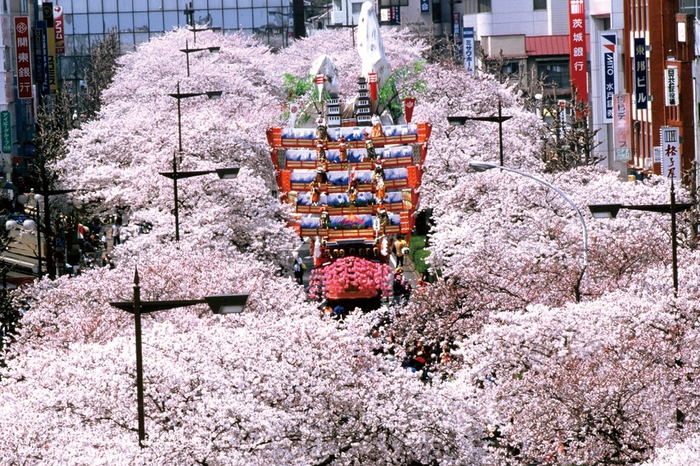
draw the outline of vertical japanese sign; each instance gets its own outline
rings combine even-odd
[[[53,8],[53,16],[55,36],[55,50],[56,54],[65,54],[64,27],[63,8],[58,5]]]
[[[678,106],[678,68],[674,66],[669,66],[665,71],[665,106]]]
[[[2,153],[10,153],[12,148],[11,120],[10,111],[5,110],[0,113],[0,126],[2,149]]]
[[[35,35],[35,49],[34,47],[35,65],[36,70],[35,73],[37,83],[41,84],[40,91],[42,95],[46,95],[50,94],[48,63],[48,52],[47,29],[46,21],[40,20],[36,22]]]
[[[679,181],[681,173],[680,156],[679,131],[679,127],[661,127],[662,157],[662,177],[669,178]]]
[[[463,37],[464,59],[464,66],[467,72],[470,74],[474,73],[474,69],[475,65],[474,60],[474,27],[463,27]]]
[[[626,93],[614,95],[614,118],[613,122],[614,138],[614,160],[620,162],[625,162],[630,160],[631,156],[631,146],[630,142],[631,138],[630,132],[631,124],[631,112],[630,95]]]
[[[16,66],[17,72],[18,94],[19,98],[32,98],[32,75],[30,54],[29,23],[29,18],[25,16],[14,18],[16,54]]]
[[[646,109],[648,108],[647,99],[648,94],[647,89],[647,70],[646,49],[645,38],[634,38],[634,58],[633,63],[634,69],[633,73],[634,81],[634,85],[635,105],[637,110]]]
[[[430,1],[428,0],[421,0],[420,4],[421,6],[421,13],[429,13],[430,11]]]
[[[42,5],[42,13],[44,21],[47,23],[47,33],[46,33],[48,49],[48,82],[50,91],[52,94],[57,92],[57,72],[55,42],[55,36],[53,16],[53,4],[50,2],[44,2]]]
[[[606,124],[612,122],[614,117],[614,97],[616,90],[615,74],[617,67],[616,40],[616,34],[601,34],[601,41],[603,65],[602,67],[604,74],[604,92],[605,100],[603,120]]]
[[[461,25],[461,13],[453,13],[453,36],[455,51],[455,57],[458,57],[462,55],[461,44],[462,44]]]
[[[585,16],[584,0],[569,0],[569,35],[571,85],[576,88],[579,101],[588,101],[587,74],[586,49],[586,39]]]

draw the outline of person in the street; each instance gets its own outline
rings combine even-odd
[[[115,221],[112,226],[112,232],[113,248],[120,244],[121,244],[120,238],[121,230],[121,223],[117,223],[117,221]]]
[[[303,285],[304,266],[303,261],[296,250],[293,253],[293,258],[294,262],[293,266],[294,276],[297,284]]]
[[[394,243],[394,248],[396,257],[397,267],[403,267],[404,263],[404,256],[408,247],[408,245],[403,236],[404,235],[399,235]]]

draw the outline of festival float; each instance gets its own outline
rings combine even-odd
[[[332,301],[355,299],[371,299],[391,295],[394,270],[390,261],[393,242],[400,235],[409,240],[414,225],[423,165],[432,126],[426,122],[411,122],[415,98],[404,99],[404,113],[397,119],[393,119],[385,112],[378,116],[378,92],[391,73],[383,51],[378,25],[372,4],[368,2],[363,5],[358,28],[358,51],[362,60],[362,75],[356,78],[356,94],[342,99],[338,92],[339,75],[331,59],[324,55],[311,66],[310,75],[319,90],[311,125],[296,125],[294,115],[298,108],[292,108],[289,126],[268,128],[267,135],[281,200],[292,205],[296,220],[294,226],[301,238],[309,238],[310,250],[314,265],[311,275],[309,293],[311,298]]]

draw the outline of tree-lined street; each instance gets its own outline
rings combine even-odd
[[[429,48],[406,32],[382,31],[386,56],[393,70],[412,69],[410,77],[426,84],[400,88],[417,98],[413,120],[433,124],[428,156],[422,169],[421,209],[433,209],[428,248],[433,283],[415,289],[409,302],[335,319],[323,315],[291,276],[292,252],[302,244],[291,226],[291,209],[279,201],[265,130],[286,124],[295,97],[285,92],[284,74],[304,79],[315,58],[327,53],[340,70],[339,94],[354,95],[361,63],[346,31],[326,31],[274,53],[250,37],[203,32],[197,34],[197,47],[220,47],[220,53],[182,54],[193,32],[179,28],[119,58],[113,81],[102,94],[94,116],[69,132],[64,154],[48,164],[58,189],[74,189],[67,202],[92,217],[127,211],[130,225],[147,221],[153,228],[110,250],[116,267],[94,267],[75,277],[44,278],[13,293],[13,305],[24,310],[18,333],[7,337],[0,383],[0,446],[3,464],[315,464],[473,465],[614,464],[680,465],[698,463],[698,417],[700,258],[688,213],[678,213],[678,291],[675,297],[671,271],[671,220],[668,214],[628,211],[611,220],[593,219],[588,204],[668,204],[669,182],[658,176],[633,183],[588,161],[553,167],[542,152],[551,150],[551,132],[520,93],[486,74],[470,74],[450,64],[423,60]],[[134,268],[138,267],[142,300],[175,300],[217,294],[251,294],[244,314],[212,315],[205,304],[142,317],[146,443],[138,444],[133,317],[107,303],[132,300]],[[446,117],[497,115],[499,108],[512,118],[502,125],[503,166],[538,177],[565,193],[578,206],[587,227],[586,262],[580,220],[566,199],[534,180],[498,168],[477,173],[469,162],[500,163],[501,143],[497,124],[468,119],[462,127],[451,127]],[[235,180],[220,180],[212,174],[179,180],[179,242],[175,242],[173,181],[158,174],[172,170],[174,153],[181,171],[210,171],[226,167],[241,167]],[[221,99],[169,97],[176,92],[201,93],[222,90]],[[684,185],[675,186],[679,204],[692,197]],[[418,356],[425,366],[414,371]]]

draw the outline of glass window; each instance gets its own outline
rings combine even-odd
[[[118,31],[118,15],[115,13],[108,13],[103,15],[105,33],[109,32],[112,29],[116,27]]]
[[[104,27],[102,19],[103,19],[101,14],[88,14],[89,21],[89,25],[90,33],[95,34],[100,34],[104,33]]]
[[[133,32],[133,17],[132,13],[119,13],[119,32]]]
[[[75,55],[87,55],[88,51],[88,35],[74,35],[74,46],[73,50]]]
[[[153,12],[156,11],[162,11],[163,7],[163,1],[161,0],[148,0],[148,3],[149,11]]]
[[[117,0],[102,0],[103,6],[103,12],[113,13],[118,11],[117,8]]]
[[[492,0],[478,0],[478,12],[481,13],[488,13],[492,12],[491,1]]]
[[[101,34],[91,34],[90,37],[90,46],[93,47],[100,43],[104,41],[105,37],[105,35]]]
[[[251,8],[252,6],[251,0],[238,0],[237,3],[239,5],[237,5],[239,9],[244,8]]]
[[[84,14],[73,14],[73,34],[84,34],[88,33],[88,15]]]
[[[164,14],[164,30],[171,30],[178,25],[178,13],[176,12],[166,11]],[[184,26],[184,17],[182,22]]]
[[[177,0],[163,0],[163,6],[164,10],[176,10],[176,12],[179,8]]]
[[[64,38],[66,38],[70,35],[73,34],[73,15],[64,15]]]
[[[432,19],[433,23],[440,23],[442,20],[441,6],[441,2],[438,0],[433,0],[432,5]],[[355,4],[353,4],[353,13],[355,13],[354,8]],[[359,5],[361,6],[361,4],[357,4]]]
[[[118,8],[119,12],[132,12],[133,10],[132,0],[118,0]]]
[[[268,19],[267,10],[262,8],[256,8],[252,10],[253,14],[253,28],[261,28],[268,24]]]
[[[570,80],[569,65],[568,61],[558,61],[554,62],[538,63],[537,68],[538,75],[544,76],[543,82],[546,84],[555,84],[560,88],[570,88]]]
[[[222,20],[223,15],[223,11],[218,9],[214,9],[216,10],[210,10],[210,15],[212,19],[211,27],[223,27],[223,18]]]
[[[232,9],[224,10],[223,15],[224,19],[223,28],[229,30],[233,30],[238,29],[237,10]]]
[[[239,28],[245,29],[252,30],[253,27],[252,10],[248,9],[239,9],[238,12]]]
[[[62,5],[64,15],[73,13],[72,12],[72,4],[69,2],[62,2],[61,7]]]
[[[73,0],[73,13],[87,13],[88,11],[87,4],[87,0]]]
[[[148,17],[147,13],[134,13],[134,32],[148,32],[149,30],[148,21]],[[138,39],[137,42],[138,44]]]
[[[214,9],[218,9],[222,8],[222,0],[209,0],[208,9],[210,10]]]
[[[148,14],[149,20],[149,31],[153,32],[157,31],[161,32],[164,31],[163,16],[162,12],[152,12]]]
[[[122,45],[122,52],[124,52],[130,49],[130,46],[134,44],[134,37],[133,33],[121,33],[120,36],[120,42]]]
[[[135,33],[134,35],[134,39],[135,45],[142,44],[140,43],[148,42],[149,38],[149,37],[148,33]]]
[[[196,10],[205,11],[208,9],[207,0],[191,0],[189,1],[193,4],[193,8]]]
[[[538,10],[546,10],[547,8],[547,0],[533,0],[533,10],[537,11]]]

